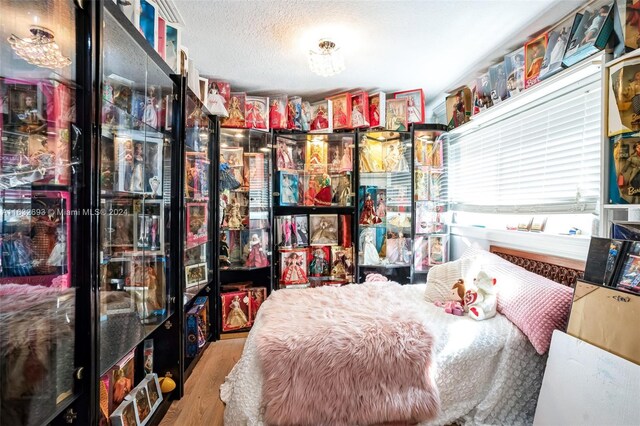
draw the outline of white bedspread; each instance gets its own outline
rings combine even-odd
[[[539,356],[524,335],[507,319],[499,314],[495,318],[479,322],[469,318],[450,315],[423,299],[425,285],[406,285],[396,295],[410,304],[418,304],[424,311],[424,320],[436,338],[436,380],[441,400],[441,413],[436,420],[422,425],[445,425],[457,420],[465,424],[485,425],[506,424],[512,425],[532,423],[545,364],[545,357]],[[262,425],[260,410],[261,400],[262,375],[254,342],[260,331],[260,315],[248,336],[242,356],[220,388],[220,397],[227,404],[224,415],[225,425]],[[282,290],[287,291],[305,291],[301,290]]]

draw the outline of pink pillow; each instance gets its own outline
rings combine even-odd
[[[498,289],[498,312],[505,316],[526,335],[538,353],[542,355],[548,351],[550,345],[552,334],[555,329],[565,330],[567,323],[572,301],[573,289],[528,271],[503,259],[498,256],[483,250],[481,254],[476,252],[476,262],[491,276],[496,277]]]

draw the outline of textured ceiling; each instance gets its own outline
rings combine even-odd
[[[452,89],[473,71],[489,64],[487,57],[502,54],[524,41],[527,35],[555,22],[582,2],[577,0],[371,1],[306,1],[300,0],[268,1],[178,0],[176,3],[186,25],[182,40],[201,75],[221,78],[231,82],[232,88],[256,94],[285,93],[314,99],[344,89],[362,88],[366,90],[380,89],[387,92],[404,89],[423,88],[429,100],[446,90]],[[322,37],[332,37],[344,52],[346,71],[336,76],[320,77],[309,71],[306,52]]]

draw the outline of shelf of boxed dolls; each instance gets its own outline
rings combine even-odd
[[[134,140],[143,141],[149,138],[155,138],[162,139],[165,137],[171,137],[171,132],[166,129],[164,130],[153,127],[142,121],[130,113],[110,102],[103,100],[103,111],[108,110],[115,111],[120,119],[127,121],[131,125],[126,125],[116,124],[112,125],[104,122],[102,123],[101,136],[112,139],[115,137],[128,137]]]
[[[365,264],[359,264],[358,267],[363,268],[373,268],[388,269],[407,268],[411,266],[410,264],[381,264],[383,263],[375,265]]]

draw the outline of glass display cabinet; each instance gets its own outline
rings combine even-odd
[[[281,288],[295,288],[326,285],[340,285],[355,281],[355,267],[353,245],[353,231],[355,227],[354,159],[355,143],[355,134],[347,133],[308,134],[282,131],[274,134],[276,145],[273,151],[276,172],[274,176],[274,261],[274,282]]]
[[[161,67],[136,40],[132,39],[130,21],[118,19],[110,12],[115,6],[106,1],[103,26],[101,131],[99,147],[100,238],[97,242],[99,255],[99,375],[107,374],[112,367],[154,331],[174,310],[176,284],[172,283],[170,271],[175,261],[170,255],[171,241],[170,211],[172,200],[172,184],[180,180],[171,174],[172,144],[176,141],[172,131],[174,96],[178,90],[165,67]],[[123,371],[116,366],[116,374]]]
[[[368,274],[381,274],[389,279],[403,284],[411,282],[412,250],[412,149],[411,133],[392,131],[366,131],[358,134],[359,141],[358,204],[358,282],[364,282]]]
[[[218,172],[219,210],[218,220],[219,238],[219,260],[221,300],[221,314],[219,331],[230,332],[248,329],[253,322],[253,316],[271,288],[270,282],[272,262],[271,243],[271,225],[272,219],[271,204],[272,188],[271,137],[269,133],[257,130],[221,128],[220,132],[218,156],[219,160]]]
[[[82,38],[79,22],[84,18],[73,1],[33,2],[1,0],[0,8],[0,100],[0,297],[0,425],[31,425],[48,424],[78,396],[80,387],[74,378],[75,369],[87,361],[77,350],[76,336],[88,331],[88,326],[75,317],[84,308],[81,285],[88,279],[86,271],[79,271],[77,263],[84,254],[71,242],[82,239],[79,229],[84,218],[74,214],[85,191],[83,180],[83,129],[89,128],[82,113],[86,95],[76,41]]]
[[[413,282],[426,282],[426,276],[431,266],[447,262],[449,251],[448,222],[447,217],[448,211],[446,161],[447,134],[445,126],[436,124],[417,124],[413,126],[414,170],[414,186],[415,214],[413,271],[414,277]]]

